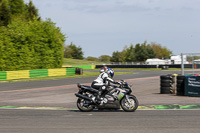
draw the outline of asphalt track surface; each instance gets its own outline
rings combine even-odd
[[[129,113],[120,111],[98,112],[94,112],[85,113],[77,111],[51,110],[12,110],[2,109],[0,112],[0,132],[3,133],[123,133],[127,132],[134,133],[199,133],[200,129],[200,115],[199,110],[152,110],[154,111],[146,110],[138,110],[133,113]]]
[[[169,132],[184,133],[188,132],[199,133],[200,129],[200,110],[139,110],[139,109],[132,113],[123,112],[122,110],[116,111],[95,111],[87,113],[79,112],[76,108],[76,98],[74,94],[77,90],[76,83],[80,83],[88,85],[97,77],[88,77],[86,78],[51,80],[26,82],[6,83],[0,83],[0,106],[4,106],[31,107],[35,108],[39,107],[44,109],[0,109],[0,132],[5,133],[37,133],[72,133],[70,132],[77,133],[91,133],[96,132],[100,133],[105,132],[111,133],[122,132],[133,132],[142,133],[159,132],[165,133]],[[180,73],[180,71],[172,72],[174,71],[132,71],[134,74],[118,75],[115,76],[115,80],[126,79],[128,82],[133,84],[133,94],[138,98],[140,105],[163,105],[178,104],[183,105],[200,104],[200,99],[196,97],[177,96],[168,94],[159,94],[160,90],[159,89],[160,81],[159,76],[167,74]],[[62,107],[62,110],[52,109],[47,109],[47,107]],[[186,74],[192,73],[190,70]]]
[[[81,83],[86,85],[90,85],[91,83],[96,77],[86,77],[88,78],[65,79],[54,80],[38,81],[25,82],[5,83],[0,83],[0,106],[17,106],[40,107],[55,107],[76,108],[76,99],[77,99],[74,95],[77,91],[76,83]],[[195,104],[199,104],[199,97],[192,97],[176,96],[168,94],[164,95],[160,94],[160,75],[171,74],[176,73],[180,73],[180,71],[175,71],[177,72],[171,71],[133,71],[133,74],[119,75],[115,75],[115,80],[125,79],[128,83],[133,84],[133,94],[138,98],[140,105],[158,105],[177,104],[184,105]],[[191,74],[191,71],[186,72]]]

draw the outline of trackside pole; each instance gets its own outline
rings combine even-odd
[[[184,64],[183,53],[181,53],[181,74],[184,75]]]

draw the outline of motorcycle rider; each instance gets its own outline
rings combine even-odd
[[[106,64],[103,64],[102,68],[100,69],[104,69],[104,71],[108,69],[108,66],[107,68]],[[110,69],[111,68],[109,68],[109,69]]]
[[[94,80],[91,85],[92,88],[99,90],[98,94],[96,99],[98,99],[95,101],[100,102],[102,100],[101,97],[102,92],[107,89],[110,84],[110,82],[116,84],[122,84],[119,82],[117,82],[112,79],[114,75],[114,71],[112,69],[108,68],[106,69],[102,69],[100,70],[100,74],[97,78],[97,79]]]

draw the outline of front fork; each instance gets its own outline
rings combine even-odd
[[[131,103],[129,99],[129,95],[125,95],[125,97],[129,104]]]

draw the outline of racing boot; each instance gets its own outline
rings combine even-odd
[[[97,101],[101,101],[101,98],[102,90],[99,90],[97,97]]]

